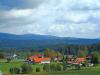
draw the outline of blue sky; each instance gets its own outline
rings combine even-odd
[[[88,38],[100,38],[100,0],[0,0],[0,32],[15,34],[36,34],[47,35],[51,35],[63,37],[71,37]]]

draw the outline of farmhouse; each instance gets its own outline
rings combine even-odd
[[[86,58],[76,58],[76,59],[68,61],[69,64],[80,64],[85,62],[86,60]]]
[[[51,59],[51,58],[40,57],[36,56],[30,56],[28,59],[29,62],[33,63],[37,63],[41,64],[50,63]]]
[[[86,60],[86,58],[76,58],[75,62],[72,64],[80,64],[85,62]]]

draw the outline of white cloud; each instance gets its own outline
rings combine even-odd
[[[100,9],[100,0],[96,0],[94,1],[94,0],[79,0],[79,1],[74,0],[74,4],[72,6],[73,9],[78,9],[78,10],[81,10],[84,9],[84,10],[96,10],[96,9]],[[76,6],[76,7],[75,6]],[[75,8],[74,7],[75,7]]]
[[[8,12],[9,16],[16,17],[27,17],[31,15],[32,14],[32,10],[31,9],[27,9],[19,10],[21,9],[17,10],[16,9],[14,10],[10,10],[12,11]]]
[[[4,15],[2,16],[1,14],[1,16],[7,18],[5,17],[10,18],[16,18],[29,17],[32,13],[32,9],[13,9],[9,11],[1,11],[0,13]]]
[[[0,10],[0,22],[2,26],[0,26],[0,32],[7,32],[17,34],[33,33],[36,34],[47,34],[59,36],[74,37],[82,37],[93,38],[100,37],[100,29],[99,31],[100,23],[99,21],[100,17],[100,1],[98,0],[78,0],[80,1],[74,0],[45,0],[44,3],[43,3],[37,7],[33,9],[13,9],[1,12]]]
[[[53,35],[62,36],[63,32],[64,34],[66,30],[67,29],[65,25],[59,25],[61,24],[57,25],[51,25],[48,29],[47,33],[48,33],[52,35]],[[60,34],[61,35],[59,35],[59,34]]]

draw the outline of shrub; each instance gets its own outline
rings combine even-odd
[[[48,64],[44,64],[43,69],[44,71],[49,72],[50,70],[50,65]]]
[[[4,53],[0,53],[0,59],[4,59],[5,56]]]
[[[81,68],[81,66],[79,65],[75,65],[76,70],[80,70]]]
[[[12,59],[11,58],[7,58],[7,63],[10,63]]]
[[[10,69],[10,73],[17,74],[21,73],[20,72],[20,69],[15,67],[11,68]]]
[[[62,70],[62,68],[61,64],[46,64],[43,66],[43,70],[47,72],[51,72],[60,71]]]
[[[56,70],[58,71],[62,71],[62,66],[59,64],[56,65]]]
[[[63,70],[65,71],[67,68],[67,64],[64,60],[63,62]]]
[[[32,73],[33,70],[31,65],[27,64],[23,64],[21,67],[22,71],[23,74],[27,74]]]
[[[36,72],[40,72],[40,68],[38,66],[36,69]]]
[[[56,71],[56,65],[54,64],[50,64],[50,70],[51,72]]]

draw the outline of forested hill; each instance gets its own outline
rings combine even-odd
[[[66,45],[71,44],[87,45],[90,44],[100,43],[100,39],[87,39],[81,38],[67,37],[59,37],[47,35],[42,35],[30,34],[20,35],[16,35],[4,33],[0,33],[0,48],[30,48],[35,47],[33,48],[43,47],[47,47],[51,46],[65,44],[63,45],[68,44]]]

